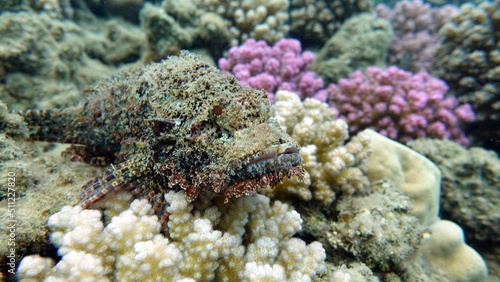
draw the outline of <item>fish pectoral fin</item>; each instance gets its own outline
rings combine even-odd
[[[80,195],[81,204],[83,208],[87,208],[91,206],[106,195],[123,189],[132,190],[139,186],[138,175],[135,174],[135,170],[130,168],[134,165],[132,162],[125,163],[115,166],[111,165],[111,168],[109,169],[101,175],[87,182],[82,188],[83,190]]]

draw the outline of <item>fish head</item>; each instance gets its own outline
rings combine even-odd
[[[280,182],[283,178],[295,175],[302,177],[304,172],[301,166],[300,147],[279,125],[275,118],[270,116],[270,105],[266,92],[246,87],[242,87],[236,91],[211,95],[211,102],[206,101],[202,109],[198,109],[196,118],[192,119],[190,126],[184,130],[184,138],[179,138],[165,166],[169,166],[169,186],[181,185],[189,199],[193,200],[201,194],[214,194],[223,195],[226,202],[230,198],[252,193],[259,189],[271,187]]]
[[[301,159],[299,152],[300,147],[279,125],[275,118],[270,116],[270,103],[265,92],[248,87],[242,88],[220,96],[216,103],[208,107],[212,110],[211,117],[215,123],[214,126],[219,133],[217,138],[210,139],[210,144],[206,144],[206,152],[211,152],[212,162],[208,171],[208,180],[212,178],[218,180],[212,183],[211,187],[214,193],[223,194],[226,201],[230,198],[252,193],[258,189],[274,186],[285,177],[290,177],[294,175],[302,176]]]

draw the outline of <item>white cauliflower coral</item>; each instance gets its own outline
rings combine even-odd
[[[289,206],[279,201],[273,201],[262,195],[243,197],[224,204],[217,200],[189,203],[184,191],[177,192],[171,191],[165,195],[169,217],[167,235],[160,234],[161,225],[147,200],[133,200],[128,209],[113,217],[105,224],[101,221],[102,213],[96,210],[84,210],[80,207],[66,207],[51,217],[48,225],[52,232],[51,240],[59,249],[62,260],[56,264],[50,259],[35,255],[24,258],[19,266],[18,277],[21,281],[57,280],[120,281],[158,281],[162,280],[209,281],[256,281],[268,279],[275,281],[310,281],[312,276],[323,271],[326,254],[320,243],[314,242],[308,245],[304,241],[291,237],[301,229],[302,220],[299,214]],[[110,208],[122,206],[117,201],[129,202],[131,197],[121,197],[123,192],[111,195]]]

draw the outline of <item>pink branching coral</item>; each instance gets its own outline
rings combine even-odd
[[[328,93],[323,89],[324,83],[322,79],[317,77],[315,72],[309,70],[310,65],[314,59],[314,54],[309,51],[302,52],[300,41],[293,39],[282,39],[277,42],[271,47],[267,45],[265,41],[252,39],[247,39],[243,45],[233,47],[229,50],[229,54],[228,58],[221,58],[218,63],[220,70],[232,73],[239,81],[243,85],[265,90],[271,102],[274,100],[274,93],[279,90],[287,90],[296,93],[302,99],[309,97],[313,97],[320,100],[325,101]]]
[[[404,142],[413,139],[426,136],[434,138],[449,139],[465,146],[470,142],[458,126],[460,122],[471,122],[475,120],[475,115],[469,104],[458,105],[458,100],[454,97],[446,97],[448,87],[445,82],[432,76],[426,72],[420,72],[416,74],[391,66],[386,70],[376,67],[368,67],[365,75],[360,71],[353,72],[348,79],[340,79],[337,84],[330,84],[328,88],[330,105],[338,110],[340,118],[344,119],[349,125],[350,132],[357,132],[366,128],[371,128],[390,138]]]
[[[451,5],[435,8],[421,0],[408,0],[397,2],[393,10],[383,4],[376,5],[375,13],[379,17],[389,20],[393,26],[395,35],[389,49],[388,60],[390,64],[394,64],[411,71],[418,71],[429,70],[430,68],[434,50],[440,45],[438,34],[438,30],[446,23],[450,20],[451,14],[457,11],[457,8]]]

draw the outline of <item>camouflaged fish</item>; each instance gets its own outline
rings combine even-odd
[[[232,75],[224,74],[195,55],[183,51],[179,56],[172,56],[162,62],[124,72],[96,84],[85,90],[86,97],[84,101],[75,106],[60,110],[31,110],[19,112],[31,128],[30,139],[71,143],[70,156],[74,159],[93,164],[105,165],[110,164],[111,168],[102,175],[84,184],[81,200],[83,207],[87,208],[110,192],[126,189],[153,202],[157,211],[162,205],[163,193],[169,189],[184,189],[189,200],[208,194],[221,194],[227,203],[229,198],[251,193],[257,189],[271,186],[292,175],[303,176],[303,170],[300,166],[299,145],[290,138],[270,115],[270,105],[265,92],[247,87],[242,87]]]

